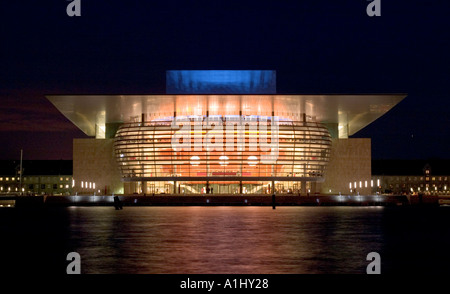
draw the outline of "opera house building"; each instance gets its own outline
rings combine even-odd
[[[268,70],[199,70],[185,71],[166,71],[166,93],[142,95],[50,95],[46,96],[58,110],[90,138],[73,139],[73,189],[78,195],[95,193],[99,195],[110,194],[264,194],[281,193],[306,195],[310,193],[333,194],[356,192],[368,195],[371,191],[371,138],[348,138],[387,112],[404,98],[406,94],[328,94],[322,95],[276,94],[276,72]]]

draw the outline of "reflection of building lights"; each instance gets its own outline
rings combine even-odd
[[[256,166],[257,164],[257,157],[255,156],[249,156],[248,159],[248,165],[251,166]]]

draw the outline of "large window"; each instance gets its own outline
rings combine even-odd
[[[172,126],[171,122],[160,122],[128,123],[121,126],[116,135],[114,146],[116,158],[124,178],[143,178],[166,177],[299,177],[314,179],[323,178],[326,166],[329,160],[331,147],[331,137],[326,127],[318,122],[300,122],[286,121],[280,122],[276,129],[272,128],[271,121],[254,121],[243,126],[237,124],[230,127],[226,124],[219,128],[203,120],[186,123],[191,127],[185,128],[181,125]],[[260,135],[266,130],[266,138]],[[175,145],[173,137],[179,138]],[[277,136],[272,135],[275,129]]]

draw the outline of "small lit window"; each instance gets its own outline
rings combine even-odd
[[[0,181],[3,181],[3,177],[0,177]]]
[[[12,177],[11,180],[14,181],[15,179],[15,177]]]
[[[6,181],[9,181],[9,177],[6,177]]]
[[[63,179],[64,178],[60,177],[60,181],[63,181]]]
[[[68,183],[67,185],[66,183],[65,188],[68,189],[69,187]]]
[[[62,183],[61,185],[60,183],[59,188],[62,189],[63,187]]]

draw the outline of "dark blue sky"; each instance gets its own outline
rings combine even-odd
[[[372,158],[449,158],[450,128],[448,87],[450,79],[450,1],[393,1],[381,0],[381,17],[369,17],[366,13],[367,0],[245,1],[105,1],[81,0],[81,17],[69,17],[66,13],[67,0],[39,1],[24,0],[2,3],[0,13],[0,159],[17,159],[24,148],[24,159],[72,159],[72,137],[86,137],[60,114],[45,98],[45,94],[142,94],[165,93],[165,71],[172,69],[271,69],[277,71],[277,91],[281,93],[408,93],[408,97],[384,116],[358,133],[353,137],[372,137]]]

